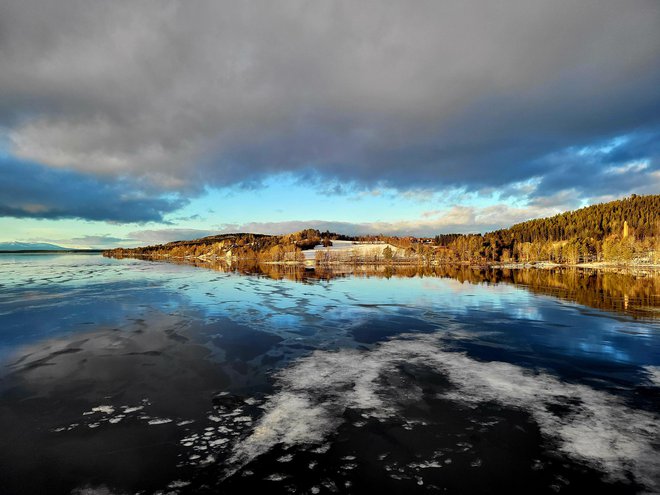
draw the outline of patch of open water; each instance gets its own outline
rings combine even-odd
[[[456,276],[382,276],[292,280],[214,271],[187,266],[131,260],[115,260],[89,255],[1,255],[0,272],[0,492],[7,493],[197,493],[235,492],[255,489],[273,492],[342,493],[386,492],[535,493],[635,493],[660,491],[660,325],[656,319],[580,304],[552,291],[565,282],[565,274],[537,285],[471,280]],[[650,296],[634,298],[658,287],[656,278],[646,280],[619,281],[630,305],[648,303]],[[654,315],[655,306],[640,314]]]

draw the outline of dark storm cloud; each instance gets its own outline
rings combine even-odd
[[[0,157],[0,216],[9,216],[23,218],[45,218],[50,219],[77,218],[115,222],[135,222],[162,221],[164,213],[180,208],[186,203],[179,199],[167,199],[146,193],[130,180],[100,179],[71,171],[51,169],[42,165]]]
[[[555,153],[541,160],[545,173],[533,196],[551,195],[562,191],[573,190],[580,196],[615,196],[628,191],[653,194],[660,192],[660,127],[609,141],[594,143],[592,146],[578,149],[574,148]]]
[[[322,181],[330,179],[362,186],[384,185],[401,189],[461,186],[471,190],[509,185],[532,178],[542,178],[537,197],[571,187],[586,197],[594,174],[601,174],[602,162],[570,155],[569,151],[620,136],[645,136],[660,123],[660,4],[655,0],[546,0],[378,2],[245,1],[237,2],[118,1],[102,2],[21,0],[0,2],[0,117],[11,152],[26,159],[83,172],[145,179],[161,190],[198,192],[208,185],[255,184],[272,173],[289,172]],[[640,178],[621,181],[599,178],[601,191],[630,192],[649,175],[650,168],[628,173]]]

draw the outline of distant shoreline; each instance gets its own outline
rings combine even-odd
[[[487,263],[478,263],[462,261],[438,261],[426,263],[413,260],[349,261],[331,261],[317,262],[313,260],[297,261],[260,261],[253,258],[234,258],[230,260],[221,256],[215,259],[204,256],[196,257],[185,257],[159,256],[137,254],[119,257],[104,251],[104,256],[114,258],[130,258],[173,263],[182,263],[202,267],[206,265],[218,264],[230,268],[245,265],[284,266],[312,269],[330,269],[344,267],[385,267],[389,266],[394,267],[433,267],[452,266],[476,269],[501,270],[510,269],[528,269],[547,270],[559,268],[569,268],[599,270],[612,272],[623,271],[660,271],[660,264],[644,263],[632,263],[592,262],[575,264],[567,263],[553,263],[545,261],[535,261],[515,263],[503,263],[499,262]]]
[[[535,261],[537,262],[517,263],[496,263],[488,265],[490,268],[501,269],[510,269],[531,268],[544,269],[561,268],[565,267],[572,268],[605,269],[643,269],[660,270],[660,264],[648,263],[637,263],[633,262],[629,263],[595,262],[588,262],[575,264],[569,263],[553,263],[545,261]]]
[[[68,249],[64,250],[0,250],[0,254],[101,254],[107,250],[101,249]]]

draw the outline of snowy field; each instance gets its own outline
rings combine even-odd
[[[326,248],[320,244],[315,246],[313,250],[309,250],[303,251],[306,260],[315,260],[316,253],[317,251],[330,250],[331,253],[336,254],[345,253],[347,254],[351,253],[359,256],[366,256],[376,254],[382,255],[383,249],[389,246],[392,251],[395,255],[401,256],[404,254],[404,250],[387,243],[362,243],[351,241],[334,240],[332,246]]]

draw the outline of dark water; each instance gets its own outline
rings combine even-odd
[[[660,334],[658,276],[574,272],[386,269],[342,275],[270,268],[259,274],[225,273],[196,267],[85,255],[0,255],[0,493],[236,493],[251,490],[284,493],[660,493]]]

